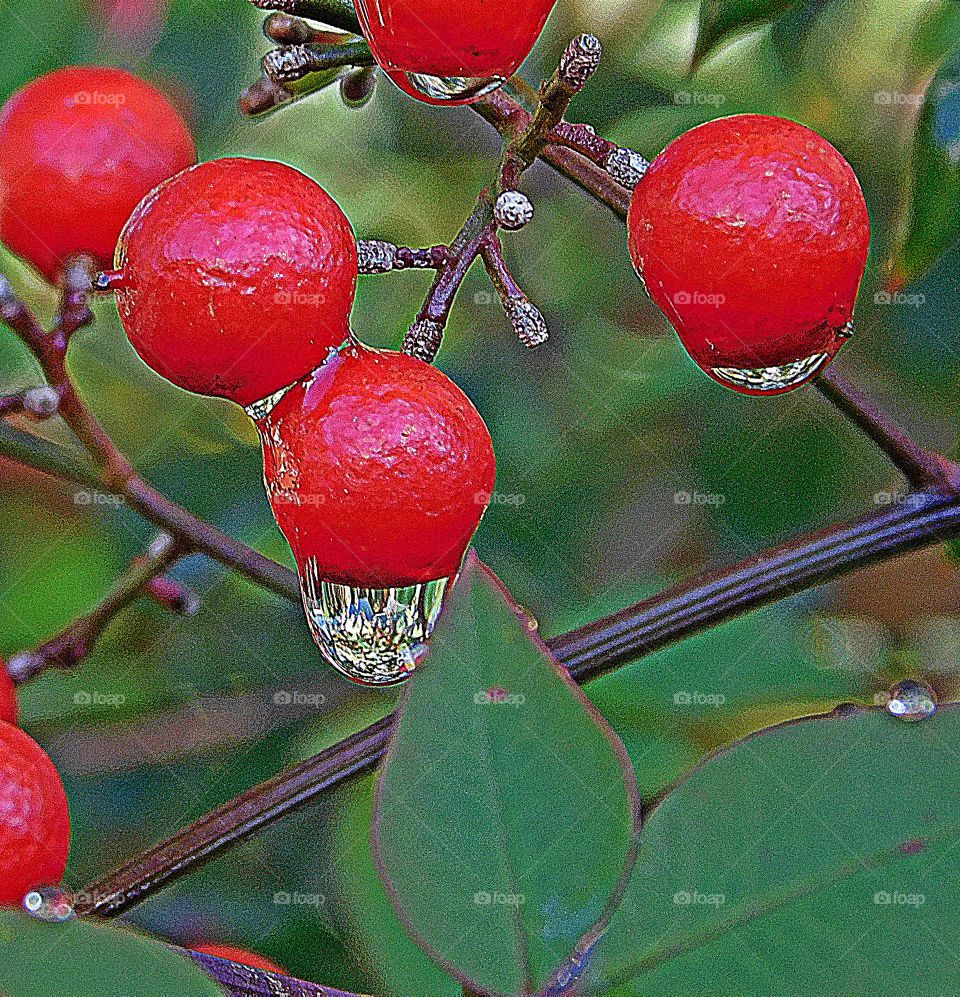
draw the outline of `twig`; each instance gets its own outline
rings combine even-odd
[[[362,997],[353,994],[264,970],[258,969],[214,956],[189,950],[178,950],[191,958],[213,979],[217,981],[231,997],[309,997]]]
[[[612,615],[547,641],[553,653],[579,683],[586,682],[734,617],[872,564],[960,535],[960,497],[920,491],[896,507],[856,521],[806,535],[786,545],[770,549],[719,572],[702,575]],[[386,749],[394,717],[388,717],[303,763],[250,790],[88,887],[85,894],[93,898],[80,912],[100,916],[115,916],[276,820],[317,799],[323,792],[375,767]]]
[[[61,303],[56,319],[55,326],[59,341],[65,347],[75,332],[91,323],[94,317],[89,305],[89,297],[93,291],[99,268],[93,258],[85,255],[80,255],[68,261],[62,278]]]
[[[481,254],[488,273],[497,292],[504,310],[520,341],[528,348],[535,348],[548,340],[548,330],[542,314],[528,299],[511,274],[503,258],[501,242],[495,233],[490,233],[481,246]]]
[[[439,270],[449,265],[451,261],[450,249],[446,246],[437,246],[419,249],[398,246],[382,240],[358,240],[359,273],[367,275],[374,275],[409,269]]]
[[[960,489],[960,467],[926,450],[913,440],[883,412],[868,395],[831,367],[813,381],[819,391],[855,425],[860,429],[883,451],[911,485],[917,488],[941,488],[951,492]]]
[[[356,34],[360,33],[360,26],[353,0],[251,0],[254,6],[260,9],[277,11],[313,20]]]
[[[7,667],[11,677],[16,684],[21,684],[49,669],[68,669],[75,666],[91,653],[97,640],[110,622],[126,608],[140,597],[149,593],[151,585],[181,557],[188,553],[169,535],[160,535],[145,555],[133,561],[128,571],[111,593],[90,613],[74,621],[61,633],[34,650],[17,655],[10,660]]]
[[[345,67],[371,66],[376,63],[365,41],[352,41],[337,45],[309,43],[278,48],[269,52],[263,57],[262,66],[265,75],[274,82],[285,87],[292,87],[307,76]]]

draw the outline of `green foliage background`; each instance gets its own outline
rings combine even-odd
[[[439,364],[472,396],[489,423],[499,455],[498,495],[476,540],[480,553],[552,635],[709,566],[722,564],[826,521],[870,511],[902,487],[896,474],[809,389],[769,401],[737,397],[698,373],[633,276],[621,225],[541,166],[528,175],[538,214],[524,235],[506,238],[507,257],[552,326],[551,344],[529,355],[514,341],[481,273],[472,274],[459,300]],[[827,0],[809,4],[562,0],[525,73],[533,80],[550,70],[570,34],[592,29],[605,43],[604,67],[576,105],[576,116],[650,157],[691,124],[744,109],[791,116],[821,131],[850,159],[862,179],[874,224],[874,248],[858,311],[858,334],[838,361],[935,446],[954,446],[958,381],[956,204],[960,103],[955,94],[958,6],[929,0]],[[238,792],[388,711],[391,696],[353,691],[320,664],[299,611],[196,558],[176,573],[203,596],[198,616],[175,620],[148,603],[127,612],[76,674],[46,676],[23,693],[24,724],[63,767],[76,833],[68,879],[76,887]],[[168,88],[192,118],[203,158],[239,154],[281,159],[313,175],[339,200],[361,235],[423,246],[450,239],[495,168],[497,148],[486,126],[468,110],[439,111],[414,104],[382,81],[373,104],[358,112],[342,107],[333,89],[258,123],[241,121],[233,98],[257,73],[261,16],[243,0],[173,0],[166,25],[147,51],[106,36],[91,0],[0,0],[4,30],[0,99],[40,72],[75,62],[126,64]],[[407,941],[371,871],[368,842],[370,782],[339,792],[139,907],[130,921],[175,941],[222,940],[248,945],[304,977],[362,992],[428,995],[460,992]],[[856,669],[825,659],[810,613],[857,612],[869,602],[872,632],[905,622],[902,598],[879,580],[832,587],[720,628],[596,684],[589,691],[632,753],[643,793],[657,792],[715,746],[778,719],[850,699],[869,703],[904,667],[934,668],[920,654],[878,657]],[[291,562],[263,496],[256,435],[238,410],[175,390],[148,371],[131,352],[108,301],[71,349],[71,367],[86,397],[139,469],[175,499],[271,556]],[[6,656],[38,643],[95,603],[152,534],[130,511],[0,462],[0,653]],[[355,332],[370,344],[397,347],[426,290],[428,276],[414,273],[363,280],[354,316]],[[0,336],[0,393],[35,383],[33,363],[10,335]],[[54,301],[23,264],[4,256],[3,271],[47,315]],[[297,711],[274,702],[276,691],[320,693],[323,706]],[[883,297],[892,264],[894,277],[916,279],[898,300]],[[938,553],[925,559],[923,571],[953,582]],[[954,610],[946,598],[917,612],[931,616]],[[936,72],[941,86],[922,112],[923,96]],[[41,431],[67,439],[55,423]]]

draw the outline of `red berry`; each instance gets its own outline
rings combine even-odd
[[[197,393],[226,397],[246,406],[275,394],[319,365],[347,337],[358,272],[356,240],[348,220],[334,200],[313,180],[283,163],[232,157],[201,164],[167,181],[140,203],[124,230],[117,253],[117,267],[121,270],[117,302],[123,325],[134,348],[150,367],[177,385]]]
[[[629,217],[630,253],[651,297],[670,320],[695,363],[721,383],[747,393],[770,394],[799,386],[824,368],[849,336],[855,301],[865,268],[869,245],[869,220],[861,188],[851,167],[825,139],[801,124],[770,116],[738,115],[711,121],[680,136],[656,159],[634,193]]]
[[[274,512],[303,572],[340,585],[382,588],[414,585],[454,575],[489,502],[495,482],[495,459],[490,435],[480,415],[463,391],[436,368],[405,354],[351,345],[325,363],[309,380],[297,384],[278,403],[261,427],[265,442],[265,476]]]
[[[525,0],[506,9],[488,0],[461,0],[455,4],[447,0],[359,0],[357,7],[364,33],[379,64],[406,93],[431,103],[466,103],[483,96],[516,72],[533,48],[556,0]]]
[[[215,943],[207,943],[193,946],[193,951],[243,964],[254,968],[285,975],[286,971],[278,965],[263,957],[240,947]]]
[[[6,722],[12,724],[16,724],[18,713],[18,704],[15,685],[4,662],[0,658],[0,722]]]
[[[63,877],[68,857],[70,835],[68,805],[62,781],[50,758],[25,732],[10,724],[0,722],[0,906],[17,906],[32,888],[58,884]]]
[[[110,264],[120,232],[134,207],[153,187],[196,161],[195,145],[183,120],[166,98],[153,86],[123,70],[98,67],[73,67],[52,72],[29,83],[9,100],[0,115],[0,241],[29,261],[50,281],[55,283],[67,258],[87,252],[104,268]]]

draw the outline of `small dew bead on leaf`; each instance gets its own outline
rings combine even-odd
[[[866,265],[870,232],[866,206],[857,177],[840,153],[817,133],[793,121],[762,115],[739,115],[713,120],[682,135],[658,156],[634,192],[628,221],[631,257],[650,296],[671,322],[692,359],[715,380],[744,394],[775,394],[801,386],[822,371],[849,337],[854,305]]]
[[[50,758],[27,734],[11,724],[0,721],[0,906],[19,907],[27,893],[35,888],[57,884],[63,877],[68,856],[70,835],[68,804],[61,779]]]
[[[179,174],[150,194],[135,211],[121,237],[116,264],[121,274],[116,300],[124,328],[139,356],[157,372],[182,388],[201,394],[226,397],[246,407],[267,398],[309,373],[347,338],[358,273],[357,245],[350,223],[334,200],[312,179],[283,163],[232,157],[205,163]]]
[[[158,184],[197,161],[192,136],[177,110],[155,87],[123,70],[100,67],[71,67],[40,76],[12,96],[0,114],[0,239],[9,249],[31,262],[49,282],[56,282],[70,256],[87,253],[103,268],[109,267],[123,225],[140,200]]]
[[[533,49],[556,0],[525,0],[508,8],[488,0],[385,0],[358,0],[357,8],[364,34],[379,65],[402,90],[420,100],[437,104],[471,103],[494,89],[516,72]]]

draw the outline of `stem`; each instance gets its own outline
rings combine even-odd
[[[911,485],[917,488],[942,488],[948,491],[960,490],[960,468],[943,458],[924,449],[889,418],[865,392],[851,384],[846,378],[831,367],[814,380],[814,384],[825,397],[872,440],[901,472]]]
[[[220,984],[231,997],[314,997],[356,997],[360,996],[279,974],[258,969],[218,957],[188,950],[176,949],[198,964],[209,976]]]
[[[260,9],[277,11],[295,16],[308,18],[354,34],[359,34],[361,30],[353,0],[251,0],[254,6]]]
[[[719,572],[704,574],[615,614],[547,641],[552,652],[578,682],[585,683],[680,640],[750,611],[877,562],[960,535],[960,497],[922,491],[913,495],[894,509],[803,536],[792,542],[763,552]],[[391,715],[305,762],[244,793],[84,890],[88,901],[80,913],[114,917],[274,821],[317,799],[325,791],[373,769],[385,753],[395,717]]]
[[[10,660],[7,667],[11,677],[16,684],[21,684],[52,668],[68,669],[75,666],[90,654],[99,637],[110,622],[126,608],[140,597],[149,594],[151,584],[187,552],[168,535],[161,535],[144,556],[137,558],[112,592],[90,613],[74,621],[62,632],[33,651],[20,654]]]
[[[307,76],[349,66],[372,66],[375,61],[366,42],[361,40],[337,45],[307,43],[299,45],[282,47],[269,52],[262,60],[263,72],[274,82],[282,86],[291,87]]]

